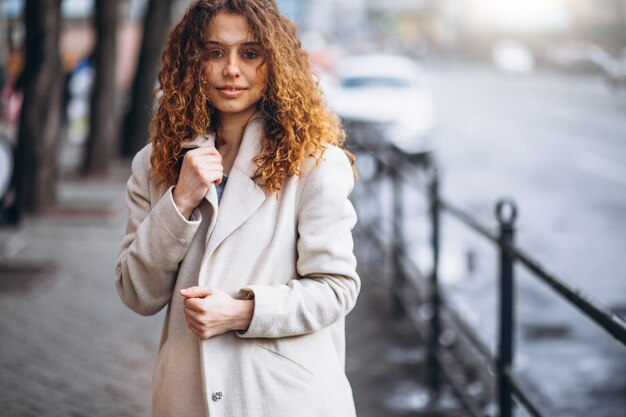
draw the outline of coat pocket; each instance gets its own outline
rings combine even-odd
[[[311,411],[316,408],[316,402],[320,399],[315,394],[314,383],[315,377],[309,370],[294,360],[275,350],[270,347],[255,343],[250,353],[250,366],[247,370],[251,382],[250,391],[247,395],[248,401],[255,405],[257,410],[265,410],[265,414],[275,417],[312,417],[318,415]]]
[[[311,387],[314,378],[314,374],[300,363],[269,347],[258,344],[256,344],[253,354],[253,359],[258,365],[257,371],[263,374],[262,379],[267,378],[272,380],[276,384],[299,389],[306,389]]]

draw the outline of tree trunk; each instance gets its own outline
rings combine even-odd
[[[131,105],[124,121],[122,151],[123,156],[132,156],[147,143],[148,131],[154,99],[153,92],[158,72],[161,54],[169,31],[172,0],[150,0],[147,13],[144,22],[144,29],[139,61],[132,88]]]
[[[22,81],[24,97],[20,118],[16,167],[19,177],[17,187],[17,199],[20,212],[39,213],[56,201],[57,165],[59,141],[61,134],[62,92],[62,72],[59,51],[59,42],[61,21],[60,14],[60,0],[27,0],[24,11],[26,32],[25,47],[26,60]]]
[[[116,39],[118,4],[118,0],[95,0],[95,23],[97,35],[97,42],[95,52],[95,73],[94,86],[91,98],[90,133],[87,141],[82,170],[84,175],[95,174],[107,174],[116,150],[115,145],[119,143],[117,139],[116,92]]]
[[[4,12],[3,7],[0,7],[0,21],[3,21],[7,26],[0,28],[0,61],[3,65],[7,62],[9,41],[9,29],[10,25],[8,24],[3,12]],[[0,68],[0,86],[1,88],[4,84],[6,78],[5,68]]]

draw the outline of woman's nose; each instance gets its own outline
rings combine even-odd
[[[240,71],[239,60],[236,54],[229,54],[224,70],[224,77],[233,77],[235,78],[240,76]]]

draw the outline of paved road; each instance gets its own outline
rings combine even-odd
[[[539,244],[538,257],[586,291],[607,304],[622,308],[626,307],[626,282],[624,268],[626,249],[626,127],[626,91],[616,95],[606,87],[601,79],[545,72],[529,78],[506,77],[487,68],[448,67],[435,70],[438,80],[439,137],[442,145],[440,156],[444,169],[444,188],[446,193],[486,218],[492,219],[492,204],[499,196],[510,195],[517,199],[520,210],[519,226],[521,242],[531,247]],[[589,259],[590,241],[594,243],[593,259]]]

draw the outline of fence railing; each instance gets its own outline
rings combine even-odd
[[[405,314],[415,321],[419,330],[420,324],[427,323],[421,337],[427,341],[429,364],[429,386],[433,399],[439,396],[441,375],[448,380],[470,413],[476,417],[491,414],[468,390],[455,357],[446,346],[447,332],[462,335],[494,375],[493,382],[497,405],[495,412],[499,417],[512,417],[515,402],[535,417],[545,417],[512,372],[515,347],[515,285],[514,266],[517,262],[527,268],[537,279],[566,300],[577,310],[626,347],[626,323],[621,317],[547,270],[515,244],[515,221],[518,213],[515,202],[509,199],[501,199],[494,208],[499,227],[497,233],[442,197],[440,193],[439,176],[435,165],[429,160],[412,160],[397,150],[376,141],[357,141],[350,149],[357,154],[368,155],[374,162],[375,174],[363,179],[366,187],[386,178],[392,182],[393,202],[392,228],[393,236],[391,247],[393,296],[394,311],[399,314]],[[499,249],[499,270],[498,299],[499,303],[497,349],[495,357],[470,326],[452,309],[439,283],[439,269],[441,250],[440,218],[444,212],[454,217],[471,230],[485,238]],[[406,243],[403,234],[406,229],[402,190],[407,185],[422,192],[428,198],[432,268],[427,275],[405,252]],[[375,222],[368,226],[374,241],[383,246],[386,240],[379,236],[382,232]],[[410,173],[415,171],[416,164],[421,166],[426,179],[420,182]],[[364,192],[370,198],[377,198],[379,190],[372,187]]]

